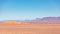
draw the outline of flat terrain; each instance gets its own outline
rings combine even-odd
[[[0,34],[60,34],[60,24],[0,24]]]

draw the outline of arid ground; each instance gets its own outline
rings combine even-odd
[[[12,23],[1,23],[0,26],[0,34],[60,34],[60,24],[35,24],[23,23],[17,23],[19,24],[15,23],[16,24]]]

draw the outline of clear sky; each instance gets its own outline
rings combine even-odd
[[[60,0],[0,0],[0,20],[19,20],[32,19],[46,17],[56,17],[60,16]]]

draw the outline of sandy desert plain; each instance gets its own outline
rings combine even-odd
[[[11,21],[7,21],[9,22],[0,23],[0,34],[60,34],[60,24],[39,24],[35,23],[37,24],[25,23],[17,22]]]

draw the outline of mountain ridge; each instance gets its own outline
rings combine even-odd
[[[1,21],[4,22],[19,22],[30,23],[60,23],[60,17],[45,17],[43,18],[37,18],[33,20],[22,20],[24,21],[20,20],[11,20]]]

